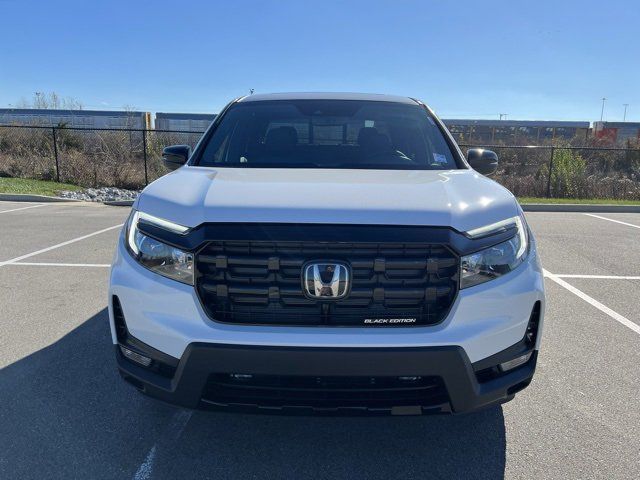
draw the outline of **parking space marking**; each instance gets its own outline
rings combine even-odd
[[[156,445],[154,445],[149,452],[145,460],[140,466],[136,472],[134,476],[134,480],[146,480],[151,478],[153,463],[155,458],[156,452]]]
[[[613,222],[627,226],[640,229],[640,225],[637,225],[605,217],[593,214],[587,213],[583,214],[592,217],[610,221]]]
[[[553,274],[559,278],[565,278],[588,279],[595,279],[618,280],[640,280],[640,276],[626,276],[604,275],[591,275],[569,274]]]
[[[14,212],[29,209],[41,207],[48,205],[46,204],[39,204],[35,205],[32,205],[24,207],[14,208],[15,209],[4,210],[0,211],[0,214],[5,213]]]
[[[108,268],[112,265],[108,264],[92,264],[70,263],[65,263],[43,262],[14,262],[9,265],[26,266],[38,266],[61,267],[85,267],[104,268]]]
[[[545,276],[556,283],[585,301],[623,325],[640,335],[640,326],[601,303],[565,281],[557,276],[546,270],[543,270]]]
[[[121,228],[123,224],[119,224],[79,237],[42,249],[2,262],[0,262],[0,267],[7,265],[16,263],[27,258],[59,248],[67,245],[72,244],[105,232],[119,228]]]
[[[154,444],[147,454],[144,461],[139,467],[133,477],[133,480],[145,480],[150,479],[153,470],[153,466],[159,444],[164,447],[179,439],[182,433],[193,414],[192,410],[181,409],[174,414],[170,422],[158,443]]]

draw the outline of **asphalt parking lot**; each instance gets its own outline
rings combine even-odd
[[[284,417],[184,411],[144,397],[120,379],[116,371],[106,312],[108,268],[120,226],[128,214],[128,208],[86,204],[37,204],[0,202],[0,478],[213,478],[381,478],[640,478],[640,214],[529,213],[527,219],[535,232],[547,277],[548,305],[537,374],[531,386],[506,405],[466,416],[362,418]]]

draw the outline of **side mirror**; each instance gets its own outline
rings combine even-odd
[[[498,162],[498,157],[496,153],[492,151],[479,148],[470,148],[467,153],[467,160],[470,166],[479,173],[486,175],[491,175],[497,170]]]
[[[187,145],[173,145],[175,146],[164,147],[162,154],[162,160],[165,167],[170,170],[175,170],[180,167],[184,165],[187,161],[190,155],[191,148]]]

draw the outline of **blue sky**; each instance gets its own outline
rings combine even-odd
[[[304,91],[355,91],[399,94],[417,97],[428,103],[443,117],[496,118],[502,112],[510,119],[598,120],[602,96],[607,97],[605,120],[622,120],[623,103],[630,104],[627,120],[640,121],[640,7],[637,0],[577,1],[436,1],[432,0],[360,1],[207,1],[58,1],[0,0],[0,107],[15,104],[22,98],[30,99],[35,91],[53,92],[80,100],[87,109],[119,109],[125,105],[149,111],[217,112],[230,98],[245,94],[252,88],[259,92]]]

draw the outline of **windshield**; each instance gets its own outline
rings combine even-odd
[[[419,105],[374,101],[336,100],[279,100],[239,103],[230,108],[206,143],[197,164],[201,166],[265,168],[301,168],[430,169],[444,170],[458,168],[451,150],[442,133],[427,111]]]

